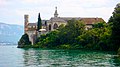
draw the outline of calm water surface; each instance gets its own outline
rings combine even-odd
[[[24,49],[16,48],[16,46],[0,46],[0,67],[102,67],[100,66],[105,67],[115,67],[120,65],[120,62],[118,58],[114,58],[113,55],[116,53],[112,52],[104,52],[98,51],[82,50],[57,50],[41,49]]]

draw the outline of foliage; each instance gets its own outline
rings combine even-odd
[[[83,34],[78,36],[76,39],[78,43],[79,44],[81,44],[79,45],[84,47],[85,48],[90,49],[107,50],[106,49],[104,48],[109,47],[108,45],[109,41],[110,37],[109,39],[111,32],[111,31],[108,26],[105,22],[99,22],[101,23],[94,24],[92,29],[90,30],[85,30],[87,31]],[[108,50],[109,50],[108,48],[107,51]]]
[[[40,39],[39,37],[39,42],[37,44],[41,46],[39,47],[48,48],[46,47],[52,48],[52,46],[56,46],[58,43],[58,39],[57,41],[59,31],[55,30],[56,31],[53,31],[45,35],[41,35]]]
[[[60,27],[56,30],[49,33],[45,35],[41,35],[40,39],[39,37],[39,42],[36,44],[43,48],[55,48],[70,49],[78,49],[83,48],[90,49],[105,50],[107,49],[105,48],[109,48],[106,50],[110,50],[110,46],[108,45],[110,42],[111,28],[104,22],[99,22],[93,25],[93,28],[89,30],[85,30],[85,24],[82,22],[81,21],[72,19],[73,20],[69,20],[67,25],[65,27],[64,25],[58,26]]]
[[[37,29],[37,31],[40,31],[38,30],[42,28],[42,24],[40,14],[39,12],[38,18]]]
[[[65,47],[66,45],[65,44],[67,44],[68,47],[69,45],[69,48],[74,46],[72,45],[76,43],[76,42],[75,38],[83,33],[85,29],[85,24],[84,24],[80,21],[76,20],[72,19],[74,20],[69,20],[67,25],[66,26],[62,25],[61,26],[60,25],[58,29],[51,32],[45,35],[41,35],[40,39],[39,37],[39,42],[37,43],[40,47],[49,48],[55,48],[61,46],[61,47]]]
[[[27,34],[26,34],[22,35],[22,36],[18,43],[18,48],[29,46],[30,48],[31,44],[31,41],[30,43],[29,38]]]
[[[118,49],[120,46],[120,4],[117,4],[115,8],[112,16],[110,17],[109,22],[110,23],[112,24],[112,28],[111,26],[112,31],[111,38],[111,42],[113,49],[114,50],[118,50]]]
[[[95,24],[94,23],[93,28],[104,28],[106,26],[105,22],[100,22]]]

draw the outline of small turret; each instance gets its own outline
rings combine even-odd
[[[58,17],[57,8],[58,7],[55,7],[56,11],[55,9],[54,17]]]
[[[29,24],[29,15],[24,15],[24,33],[26,33],[28,22]]]
[[[26,23],[27,21],[28,23],[29,15],[24,15],[24,19]]]

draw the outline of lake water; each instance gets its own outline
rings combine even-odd
[[[112,52],[95,51],[85,50],[62,50],[40,49],[32,49],[34,48],[26,49],[16,48],[16,46],[0,46],[0,67],[98,67],[96,66],[101,67],[99,66],[108,67],[113,67],[118,66],[120,65],[120,61],[116,58],[115,58],[112,56],[116,53]]]

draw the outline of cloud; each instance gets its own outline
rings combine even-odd
[[[55,10],[55,6],[59,7],[58,8],[58,12],[60,17],[62,16],[67,17],[65,16],[69,17],[67,16],[76,17],[101,17],[105,19],[107,21],[110,16],[112,13],[114,9],[114,8],[119,1],[120,0],[0,0],[0,9],[1,7],[0,12],[1,10],[0,15],[0,20],[4,22],[8,22],[8,23],[10,22],[14,24],[14,23],[16,24],[20,24],[22,25],[24,20],[23,18],[24,14],[29,14],[30,16],[30,22],[36,22],[37,20],[38,14],[40,11],[42,19],[50,19],[53,15]],[[15,18],[13,21],[14,16]]]
[[[96,8],[101,7],[106,7],[107,5],[107,7],[111,5],[111,3],[115,2],[112,0],[108,1],[110,0],[65,0],[61,3],[64,5],[71,7],[72,6],[76,6],[86,8],[94,8],[98,7]]]
[[[48,1],[49,0],[43,1],[45,0],[22,0],[22,2],[27,3],[33,3],[31,4],[38,3],[43,3]]]
[[[5,0],[0,0],[0,7],[2,7],[8,4],[9,2]]]

